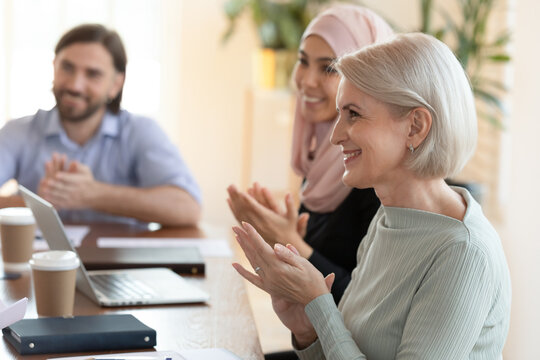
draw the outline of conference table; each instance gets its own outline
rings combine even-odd
[[[157,331],[157,344],[154,350],[163,351],[175,351],[210,348],[225,348],[243,359],[263,359],[262,351],[243,280],[231,266],[233,260],[229,257],[205,257],[205,276],[184,276],[187,280],[210,294],[210,300],[206,303],[195,304],[128,307],[112,308],[100,307],[78,291],[75,296],[74,315],[117,314],[130,314]],[[98,237],[108,237],[203,238],[209,235],[199,227],[171,228],[162,228],[152,231],[145,227],[110,224],[90,224],[90,230],[80,246],[97,246]],[[17,280],[0,280],[0,301],[9,304],[27,296],[29,300],[25,318],[37,318],[30,273],[25,273]],[[85,353],[69,354],[21,355],[3,338],[0,342],[0,359],[5,360],[19,359],[26,360],[40,360],[53,357],[86,355]],[[127,352],[123,351],[92,352],[92,354]]]

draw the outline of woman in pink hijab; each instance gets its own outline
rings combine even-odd
[[[280,209],[268,190],[256,184],[245,193],[240,192],[233,186],[228,187],[230,207],[238,221],[246,221],[253,225],[269,244],[291,244],[320,271],[325,275],[335,273],[336,277],[332,290],[335,302],[339,301],[350,280],[351,271],[355,267],[357,248],[380,204],[373,189],[353,189],[343,184],[342,179],[344,169],[341,150],[330,143],[330,136],[338,115],[336,109],[336,95],[340,78],[331,65],[334,59],[344,54],[385,39],[393,33],[390,26],[375,13],[363,7],[347,4],[338,4],[324,11],[309,24],[302,37],[298,61],[293,74],[293,78],[297,89],[297,96],[292,149],[292,164],[294,171],[304,178],[301,193],[301,206],[299,210],[295,209],[291,195],[285,197],[285,210]]]

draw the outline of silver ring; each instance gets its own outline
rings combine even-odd
[[[260,268],[262,267],[258,266],[253,270],[257,273],[262,269]]]

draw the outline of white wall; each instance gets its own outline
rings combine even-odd
[[[361,2],[368,8],[376,12],[391,24],[396,30],[407,31],[412,31],[417,29],[420,19],[420,0],[416,1],[388,0],[381,1],[379,0],[366,0]]]
[[[122,35],[128,56],[127,77],[123,101],[123,105],[131,111],[155,117],[160,108],[160,73],[161,49],[159,45],[160,34],[157,24],[161,24],[160,11],[167,6],[171,7],[179,3],[173,0],[163,0],[158,2],[151,0],[97,0],[90,2],[82,0],[1,0],[0,17],[0,52],[3,56],[0,62],[0,74],[3,80],[0,86],[0,124],[9,119],[25,116],[34,113],[38,108],[51,109],[55,103],[51,90],[53,74],[52,61],[54,57],[54,48],[58,40],[63,33],[74,26],[83,23],[101,23],[116,30]],[[180,24],[176,17],[175,27],[169,31],[170,37],[179,32]]]
[[[540,75],[538,59],[540,55],[540,44],[537,33],[532,30],[538,22],[540,11],[540,3],[536,0],[520,0],[515,2],[516,17],[515,21],[513,62],[514,68],[514,84],[512,92],[512,112],[510,128],[511,143],[510,196],[507,212],[507,224],[503,234],[507,258],[510,266],[513,285],[513,298],[511,328],[504,354],[506,360],[538,359],[538,324],[540,324],[540,231],[538,215],[538,209],[540,197],[540,117],[538,112]]]
[[[232,222],[232,216],[226,202],[226,187],[230,184],[240,184],[242,167],[243,127],[245,111],[244,105],[245,93],[251,83],[251,63],[252,53],[256,46],[256,39],[249,22],[241,22],[234,35],[226,45],[221,44],[220,39],[227,25],[222,8],[223,0],[201,0],[199,1],[182,1],[182,14],[181,21],[184,29],[178,41],[181,45],[180,94],[168,94],[177,97],[174,101],[180,105],[179,132],[176,137],[182,153],[199,181],[203,190],[204,220],[216,224],[227,224]]]

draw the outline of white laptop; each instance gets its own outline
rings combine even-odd
[[[209,300],[209,295],[188,282],[179,275],[167,268],[157,268],[87,271],[81,261],[77,276],[77,289],[101,306],[117,306],[163,304],[190,303],[204,302]],[[39,227],[51,250],[67,250],[77,252],[71,244],[66,234],[62,223],[55,208],[48,202],[19,184],[19,190],[26,204],[32,211]]]

